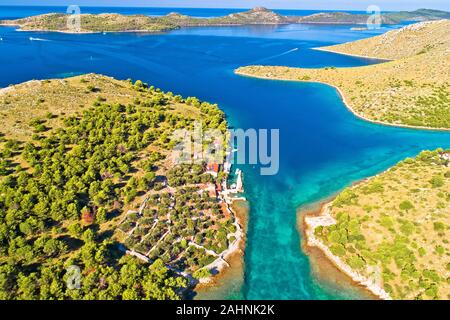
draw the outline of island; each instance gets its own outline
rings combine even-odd
[[[172,134],[175,129],[192,129],[197,120],[206,128],[227,131],[227,122],[223,112],[218,107],[193,97],[186,98],[159,90],[140,81],[123,81],[96,74],[88,74],[65,79],[35,80],[0,89],[0,116],[3,124],[0,132],[0,299],[185,299],[199,282],[204,282],[228,266],[228,257],[241,250],[244,234],[242,217],[234,213],[234,195],[242,191],[242,180],[236,183],[239,187],[228,185],[229,165],[201,162],[177,164],[172,158],[172,150],[177,141]],[[238,170],[238,180],[243,177]]]
[[[123,32],[142,32],[151,33],[168,31],[186,27],[219,26],[262,25],[276,25],[301,23],[306,24],[347,24],[351,25],[360,24],[365,25],[370,18],[370,14],[359,14],[343,12],[330,12],[320,13],[304,16],[284,16],[261,6],[250,10],[221,17],[199,18],[173,13],[161,17],[157,16],[137,15],[124,15],[112,13],[92,14],[80,14],[80,28],[73,27],[73,15],[56,13],[46,14],[13,20],[0,20],[0,25],[9,26],[19,26],[21,31],[51,31],[69,33]],[[421,9],[410,12],[384,13],[380,14],[381,24],[391,25],[400,23],[404,21],[426,21],[450,18],[450,12],[425,9]]]
[[[370,14],[366,14],[343,12],[322,12],[320,13],[312,14],[307,16],[294,18],[295,17],[289,17],[290,21],[297,23],[302,23],[309,24],[313,23],[322,24],[367,24],[371,15]],[[390,25],[408,21],[418,22],[419,21],[427,21],[445,19],[450,19],[450,13],[445,11],[426,9],[417,9],[419,10],[412,11],[390,12],[380,13],[381,24]]]
[[[285,24],[290,23],[289,19],[267,9],[258,7],[251,10],[240,13],[231,14],[223,17],[203,18],[197,18],[179,14],[174,12],[162,17],[155,17],[143,15],[99,14],[80,14],[80,29],[78,30],[72,27],[69,21],[71,15],[65,14],[52,13],[14,20],[0,20],[0,25],[6,25],[19,26],[21,31],[54,31],[68,33],[122,32],[162,32],[187,27],[212,26],[230,26],[259,24],[263,25],[272,24]]]
[[[332,66],[317,69],[293,68],[278,66],[249,66],[238,68],[235,72],[239,75],[271,79],[326,83],[337,88],[345,104],[356,116],[369,121],[389,125],[427,129],[450,130],[450,57],[449,53],[450,47],[450,20],[438,20],[412,24],[397,30],[393,30],[379,36],[348,43],[316,49],[331,52],[380,59],[384,59],[382,63],[361,67],[339,68]]]
[[[319,248],[333,263],[336,267],[349,276],[357,283],[364,286],[380,299],[450,299],[450,264],[448,259],[450,248],[448,240],[450,227],[450,150],[439,149],[434,151],[424,151],[414,158],[407,158],[386,171],[346,189],[337,195],[332,201],[325,203],[317,213],[300,217],[305,225],[307,245]]]

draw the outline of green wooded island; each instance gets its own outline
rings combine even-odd
[[[3,124],[0,139],[0,299],[178,299],[184,297],[197,283],[212,276],[210,271],[219,272],[227,263],[225,259],[237,249],[242,237],[241,226],[231,208],[233,202],[221,193],[226,186],[227,172],[217,163],[175,164],[171,158],[171,150],[178,141],[171,135],[175,129],[193,129],[194,121],[200,121],[204,129],[218,129],[224,133],[228,126],[223,113],[216,105],[163,92],[142,82],[120,81],[96,73],[60,80],[32,81],[0,90],[0,115]],[[71,290],[65,285],[70,273],[66,272],[70,265],[78,266],[84,279],[80,290]]]

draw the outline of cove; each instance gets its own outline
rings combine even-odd
[[[185,29],[158,35],[132,34],[107,34],[69,35],[65,34],[17,32],[11,27],[0,27],[0,55],[0,87],[33,79],[63,77],[92,72],[104,74],[122,79],[140,79],[164,90],[217,103],[227,114],[230,123],[234,128],[280,129],[280,172],[274,176],[259,176],[259,167],[243,166],[246,192],[251,208],[245,262],[245,277],[236,280],[237,286],[225,289],[213,297],[257,299],[327,299],[356,298],[352,293],[327,287],[311,275],[310,262],[300,248],[300,236],[296,227],[296,211],[299,206],[310,204],[330,196],[359,179],[381,172],[407,156],[413,156],[422,150],[450,146],[450,133],[404,129],[371,124],[357,118],[346,109],[334,88],[320,84],[286,82],[244,78],[234,74],[233,70],[239,66],[257,64],[315,67],[335,66],[342,67],[366,65],[377,61],[310,50],[315,47],[354,40],[388,31],[384,29],[364,32],[350,30],[351,26],[316,26],[290,25]],[[42,40],[30,41],[30,37]]]

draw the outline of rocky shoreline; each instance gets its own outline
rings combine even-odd
[[[321,241],[315,236],[314,231],[318,226],[329,226],[336,223],[335,219],[329,214],[329,208],[332,202],[326,202],[321,204],[320,208],[316,211],[301,215],[301,228],[305,237],[305,246],[316,248],[322,252],[325,256],[334,266],[351,279],[354,284],[362,287],[367,290],[378,299],[385,300],[393,300],[381,285],[351,269],[342,259],[332,253],[330,249]]]
[[[450,128],[440,128],[417,126],[410,125],[404,124],[392,123],[371,119],[361,114],[354,109],[349,103],[345,97],[343,90],[336,85],[324,81],[312,80],[303,80],[296,78],[282,78],[278,77],[274,74],[270,73],[263,74],[248,72],[246,68],[256,67],[260,67],[266,69],[270,68],[282,70],[283,69],[287,70],[290,67],[274,66],[276,67],[256,66],[252,66],[248,67],[241,67],[235,70],[235,74],[246,77],[278,81],[286,81],[293,82],[291,81],[310,83],[316,83],[333,87],[337,92],[345,107],[356,117],[362,120],[372,123],[385,126],[391,127],[395,127],[418,130],[437,131],[450,131]],[[331,52],[332,53],[341,54],[341,53],[329,50],[325,50],[320,48],[314,48],[314,50]],[[359,56],[366,58],[384,60],[375,57]],[[349,55],[351,54],[342,54],[344,55]],[[350,55],[352,56],[356,56],[358,55]]]
[[[224,295],[225,293],[223,287],[228,285],[231,283],[239,283],[243,281],[244,265],[244,258],[246,242],[246,236],[248,228],[248,215],[249,209],[248,202],[241,200],[235,200],[231,207],[233,213],[236,219],[236,223],[240,226],[240,237],[236,239],[235,243],[231,246],[223,256],[223,262],[217,265],[217,274],[199,282],[195,288],[196,295],[195,299],[209,299],[213,296],[220,299],[225,299]]]

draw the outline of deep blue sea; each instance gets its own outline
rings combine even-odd
[[[217,293],[213,297],[259,299],[325,299],[356,298],[352,292],[326,285],[312,276],[309,259],[301,250],[296,218],[296,208],[327,198],[355,181],[381,172],[407,156],[413,156],[422,150],[450,146],[450,133],[403,129],[372,124],[358,119],[346,109],[335,89],[325,85],[252,79],[234,75],[233,70],[240,66],[256,64],[320,67],[328,66],[345,67],[367,65],[378,61],[310,50],[315,47],[354,40],[382,33],[398,26],[372,31],[352,31],[350,26],[325,26],[288,25],[282,26],[220,27],[183,29],[164,34],[105,34],[69,35],[70,34],[17,32],[12,27],[0,27],[0,87],[33,79],[64,77],[90,72],[100,73],[123,79],[141,79],[164,90],[217,103],[226,113],[232,126],[245,129],[254,128],[280,129],[280,172],[274,176],[260,176],[256,167],[244,166],[246,195],[251,205],[247,246],[245,256],[245,276]],[[25,16],[33,12],[52,12],[54,8],[0,8],[0,18]],[[103,8],[102,11],[136,13],[136,9]],[[190,14],[201,16],[209,15],[210,10],[189,10]],[[155,13],[162,9],[145,9],[145,13]]]

